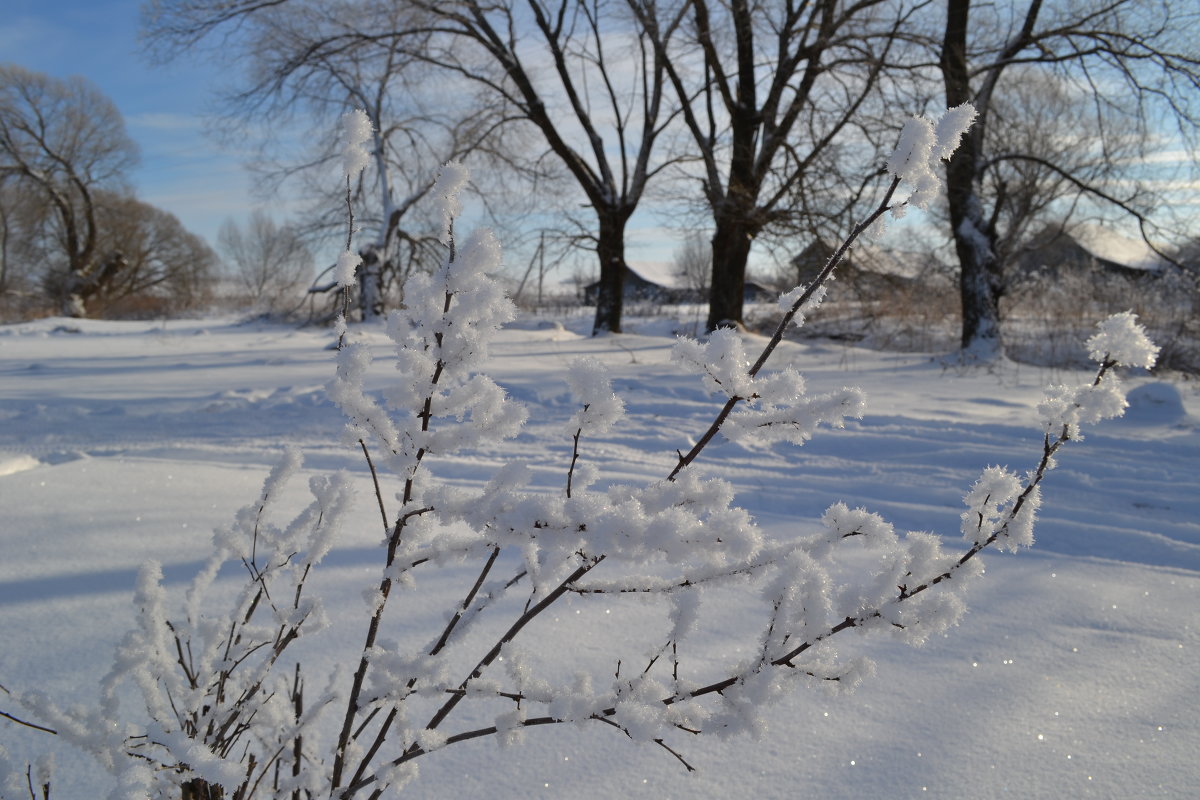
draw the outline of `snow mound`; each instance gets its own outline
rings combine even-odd
[[[39,460],[27,454],[21,454],[19,455],[0,455],[0,476],[6,476],[34,469],[42,464]]]
[[[509,330],[563,332],[567,330],[561,321],[534,317],[530,316],[523,316],[504,324],[504,327]]]
[[[1128,407],[1123,418],[1126,423],[1145,425],[1178,425],[1188,422],[1188,416],[1178,387],[1170,383],[1159,381],[1145,384],[1130,390],[1127,396]]]

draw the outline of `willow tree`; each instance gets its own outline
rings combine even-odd
[[[139,151],[126,132],[123,119],[113,102],[91,83],[82,77],[59,79],[9,64],[0,64],[0,179],[17,190],[31,193],[49,207],[55,255],[65,264],[57,298],[63,315],[82,317],[88,312],[88,301],[103,289],[104,277],[112,274],[116,264],[100,246],[100,224],[98,220],[98,192],[124,189],[127,172],[136,164]]]

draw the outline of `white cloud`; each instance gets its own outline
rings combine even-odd
[[[131,129],[144,129],[156,132],[169,132],[190,131],[198,134],[202,133],[204,124],[202,118],[189,114],[166,112],[142,112],[125,116],[127,126]]]

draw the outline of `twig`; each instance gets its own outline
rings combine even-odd
[[[392,579],[385,572],[393,566],[404,528],[408,520],[415,516],[429,512],[431,507],[407,512],[398,519],[388,542],[384,576],[379,587],[380,599],[370,619],[358,667],[352,680],[351,690],[347,698],[345,713],[335,752],[331,784],[334,789],[340,787],[346,766],[347,751],[354,727],[354,720],[359,711],[359,702],[369,662],[368,654],[374,646],[392,585]],[[417,415],[421,420],[421,431],[428,432],[432,418],[433,395],[438,386],[446,365],[444,360],[438,356],[430,382],[430,392],[424,399],[421,410]],[[415,478],[427,451],[423,446],[415,455],[415,463],[405,482],[401,503],[404,508],[414,499]],[[454,263],[456,256],[455,240],[451,221],[448,264]],[[454,296],[448,289],[444,294],[442,313],[444,318],[449,312]],[[434,347],[440,351],[443,344],[443,334],[439,331],[434,334]],[[358,772],[362,771],[366,762],[360,762]],[[395,714],[391,714],[384,724],[388,725]]]
[[[567,592],[567,587],[601,563],[605,556],[600,556],[577,568],[540,602],[527,609],[498,640],[460,685],[443,704],[425,726],[426,730],[434,730],[445,720],[462,699],[466,697],[469,684],[481,675],[484,670],[493,663],[500,654],[504,645],[512,641],[524,627]],[[378,781],[378,774],[371,774],[352,783],[342,792],[341,797],[349,797],[359,790]],[[397,766],[426,752],[414,742],[400,757],[389,762],[387,766]],[[496,728],[492,727],[490,731],[495,734]],[[446,743],[452,743],[453,736]]]
[[[0,710],[0,716],[8,719],[13,722],[26,727],[53,735],[58,735],[58,731],[54,729],[42,726],[22,719],[4,711]]]
[[[389,529],[388,517],[385,508],[377,472],[364,439],[360,438],[358,442],[362,450],[370,472],[373,482],[374,492],[381,515],[385,536]]]
[[[347,234],[345,252],[351,252],[354,220],[350,177],[347,174],[346,179]],[[349,288],[346,284],[341,289],[342,311],[341,309],[342,324],[336,347],[339,351],[343,348],[346,331],[346,324],[349,302]]]
[[[805,289],[783,316],[770,339],[747,372],[750,377],[755,377],[780,343],[789,324],[822,285],[827,281],[852,245],[878,218],[891,209],[891,200],[899,185],[900,179],[894,178],[880,203],[870,215],[856,226],[827,261],[820,273]],[[728,399],[709,427],[687,454],[679,455],[677,463],[667,479],[673,481],[678,474],[695,460],[716,435],[736,405],[745,398],[734,395]]]
[[[573,435],[573,443],[572,454],[570,464],[568,469],[566,487],[566,498],[572,498],[573,475],[579,454],[579,444],[582,428],[578,428]],[[589,408],[589,404],[584,404],[583,409],[585,411]]]
[[[500,553],[500,546],[495,546],[481,570],[476,580],[461,604],[459,609],[449,621],[438,640],[429,650],[429,656],[436,656],[445,647],[457,625],[473,601]],[[393,708],[380,726],[371,745],[361,760],[350,783],[356,783],[360,780],[384,742],[397,715],[396,709]],[[408,680],[407,689],[411,690],[417,682],[415,677]]]

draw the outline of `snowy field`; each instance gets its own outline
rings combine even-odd
[[[916,650],[880,637],[860,640],[879,672],[849,697],[806,689],[773,710],[759,739],[679,739],[672,742],[699,771],[691,775],[659,747],[635,745],[608,725],[552,726],[528,731],[523,745],[503,748],[488,737],[424,757],[408,796],[516,798],[1196,797],[1200,787],[1200,406],[1195,384],[1173,384],[1133,375],[1128,416],[1091,429],[1064,450],[1046,482],[1036,547],[1017,556],[990,554],[962,625]],[[118,640],[132,624],[131,592],[139,565],[149,557],[163,562],[168,589],[179,591],[205,558],[212,530],[254,499],[285,444],[300,446],[312,474],[349,469],[362,480],[357,520],[328,558],[319,587],[335,618],[334,641],[351,653],[362,643],[361,592],[379,575],[378,519],[362,454],[342,439],[343,418],[323,394],[334,363],[327,332],[231,321],[107,322],[56,320],[0,327],[0,683],[12,689],[42,688],[65,704],[93,702]],[[811,443],[747,449],[723,441],[705,455],[705,467],[733,481],[740,501],[774,537],[809,529],[827,506],[840,499],[881,513],[899,528],[940,532],[956,548],[963,495],[985,465],[1032,468],[1042,446],[1034,409],[1043,383],[1087,380],[1086,376],[1003,364],[992,370],[959,370],[927,355],[883,353],[823,342],[781,347],[771,366],[796,365],[817,391],[858,384],[868,392],[868,415],[842,430],[823,430]],[[522,319],[500,333],[491,374],[531,411],[526,432],[500,447],[438,463],[434,472],[450,482],[477,483],[502,459],[525,459],[548,487],[561,479],[571,452],[563,424],[573,411],[561,373],[572,357],[589,354],[607,363],[630,414],[623,427],[585,451],[611,479],[640,482],[662,478],[718,407],[697,381],[670,362],[666,323],[631,321],[629,334],[591,339],[578,327]],[[574,597],[537,636],[558,658],[606,657],[638,632],[636,619],[613,626],[606,599]],[[58,747],[55,798],[102,797],[109,783],[88,758]],[[463,571],[452,569],[427,576],[404,618],[437,615],[462,592]],[[57,745],[55,740],[0,721],[0,745],[20,764]],[[381,387],[391,375],[381,359],[368,386]],[[728,611],[734,628],[739,599],[731,598]],[[384,354],[383,331],[371,333]]]

